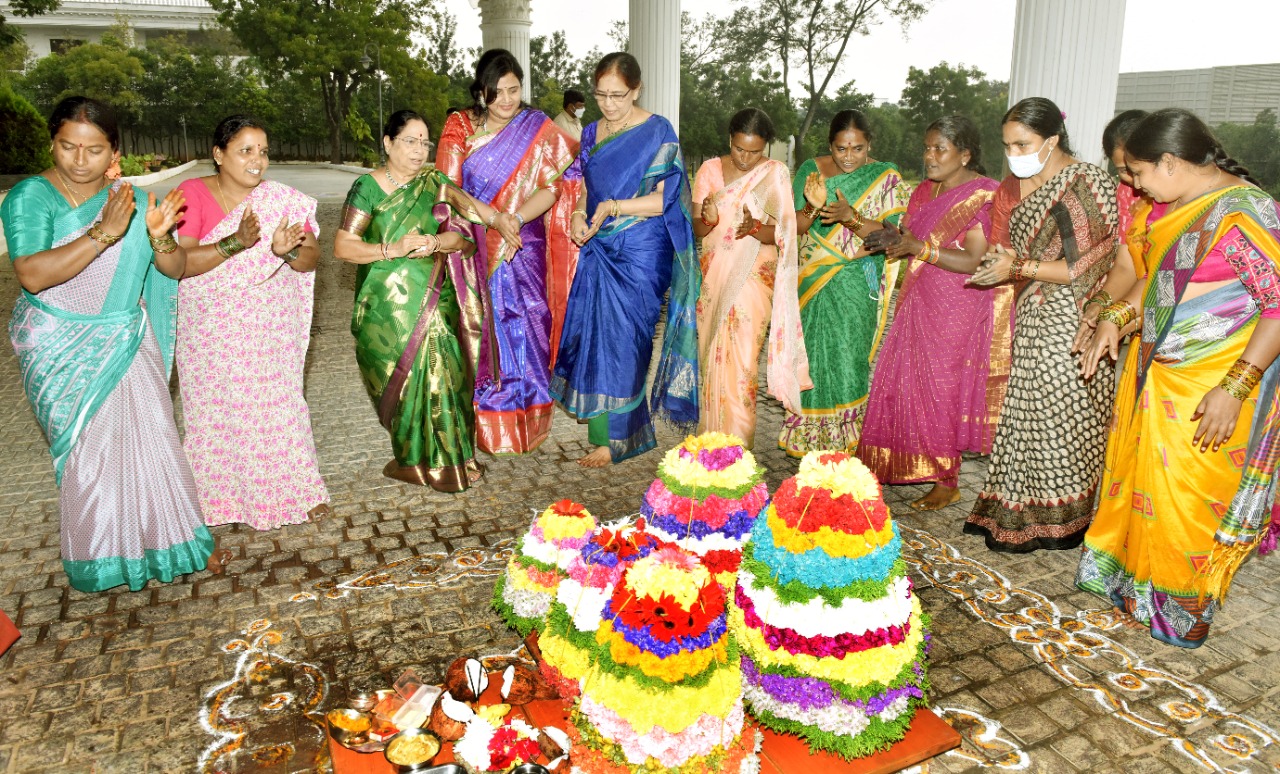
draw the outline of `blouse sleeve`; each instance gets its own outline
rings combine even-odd
[[[1277,275],[1275,259],[1280,257],[1270,258],[1264,253],[1236,227],[1232,227],[1214,249],[1221,250],[1224,259],[1235,272],[1251,296],[1259,305],[1262,317],[1268,319],[1280,319],[1280,279]]]
[[[462,165],[466,158],[467,138],[472,132],[464,111],[457,111],[447,118],[438,143],[435,166],[456,184],[461,184],[462,176]]]
[[[343,207],[340,220],[339,230],[346,231],[358,237],[362,237],[372,218],[373,210],[377,203],[372,195],[371,188],[378,189],[377,185],[367,173],[358,177],[352,184]]]
[[[46,185],[42,185],[37,177],[32,177],[18,183],[0,205],[0,218],[3,222],[4,232],[11,260],[51,249],[54,241],[53,230],[57,206],[56,194]]]

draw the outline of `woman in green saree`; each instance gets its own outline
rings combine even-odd
[[[475,420],[472,398],[476,381],[492,379],[487,295],[483,256],[477,256],[475,227],[454,209],[465,200],[444,175],[434,170],[422,172],[428,153],[428,127],[420,115],[403,109],[391,115],[383,134],[387,165],[357,179],[348,194],[334,248],[336,257],[358,265],[352,327],[361,375],[384,427],[391,433],[394,457],[383,470],[385,476],[447,492],[462,492],[479,479],[482,471],[475,460]]]
[[[870,254],[863,246],[863,238],[882,227],[878,221],[897,223],[904,213],[911,192],[894,164],[870,160],[871,129],[864,116],[857,110],[844,110],[834,116],[829,129],[830,155],[807,160],[798,168],[793,185],[796,199],[800,270],[799,285],[801,321],[814,389],[801,392],[801,412],[786,411],[778,446],[796,458],[811,450],[852,451],[857,449],[870,383],[871,366],[883,334],[899,266],[886,263],[884,253]]]

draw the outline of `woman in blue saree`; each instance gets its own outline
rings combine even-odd
[[[118,155],[119,133],[110,108],[95,100],[73,96],[57,104],[49,121],[55,167],[17,184],[0,207],[14,270],[23,288],[9,325],[25,391],[50,445],[59,497],[62,564],[73,588],[90,593],[126,584],[136,592],[154,578],[164,581],[208,567],[218,573],[230,553],[214,550],[214,539],[202,521],[192,474],[179,441],[167,382],[173,359],[177,280],[185,268],[186,254],[170,233],[184,202],[177,190],[160,202],[123,182],[112,183],[105,174]]]
[[[635,105],[641,83],[640,66],[630,54],[612,53],[602,59],[595,71],[595,93],[604,117],[584,129],[580,153],[565,175],[568,180],[580,179],[585,188],[572,215],[574,240],[581,245],[550,392],[571,415],[588,422],[588,441],[597,448],[578,461],[586,467],[599,467],[637,455],[657,445],[649,409],[680,427],[691,429],[698,421],[698,375],[695,307],[700,289],[700,273],[694,249],[688,180],[676,134],[668,121]],[[664,295],[671,289],[661,355],[648,404],[645,399],[645,382],[652,354],[652,343]]]

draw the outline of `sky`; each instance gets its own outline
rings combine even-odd
[[[877,101],[896,101],[900,96],[910,65],[925,70],[943,61],[977,67],[993,79],[1009,79],[1016,0],[933,0],[926,16],[905,31],[892,21],[873,28],[870,36],[853,39],[846,64],[837,76],[835,86],[853,79],[859,91],[873,93]],[[1120,72],[1199,68],[1280,61],[1275,35],[1280,26],[1280,3],[1273,0],[1213,0],[1214,17],[1208,17],[1206,0],[1127,0]],[[547,35],[563,28],[571,51],[580,58],[596,45],[606,52],[613,47],[607,35],[612,21],[628,17],[628,0],[532,0],[532,36]],[[481,45],[480,13],[469,0],[445,0],[446,7],[459,21],[459,43],[466,48]],[[697,18],[712,13],[721,16],[752,0],[683,0],[682,8]],[[1201,41],[1193,36],[1200,26],[1220,30],[1222,37]]]

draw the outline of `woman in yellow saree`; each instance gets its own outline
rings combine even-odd
[[[799,410],[801,390],[810,388],[797,299],[797,265],[795,213],[786,165],[764,155],[775,135],[770,117],[758,108],[746,108],[732,116],[729,126],[730,154],[707,160],[698,171],[693,189],[695,234],[701,241],[702,289],[697,308],[701,397],[699,432],[714,431],[738,436],[750,447],[754,440],[759,355],[767,334],[770,340],[767,373],[768,390],[791,410]]]
[[[800,411],[787,410],[778,446],[796,458],[811,450],[853,451],[857,448],[870,382],[871,367],[888,319],[890,297],[897,277],[898,263],[886,264],[884,253],[870,254],[863,246],[863,238],[882,227],[877,221],[896,223],[904,215],[910,192],[895,165],[870,159],[871,130],[864,116],[857,110],[844,110],[833,116],[829,131],[830,155],[808,160],[798,168],[793,184],[800,240],[799,304],[813,388],[802,393]]]
[[[1169,109],[1155,112],[1142,121],[1126,141],[1126,162],[1136,184],[1157,202],[1168,202],[1168,213],[1151,226],[1148,239],[1147,281],[1104,310],[1082,364],[1087,378],[1103,356],[1115,357],[1121,337],[1141,330],[1135,371],[1122,382],[1109,441],[1099,508],[1086,537],[1076,581],[1081,588],[1106,596],[1122,614],[1149,628],[1153,638],[1184,648],[1201,646],[1235,572],[1256,546],[1266,553],[1275,546],[1272,515],[1276,464],[1280,457],[1280,414],[1276,391],[1280,370],[1273,365],[1280,346],[1280,216],[1271,197],[1252,185],[1247,172],[1227,156],[1206,125],[1187,110]]]

